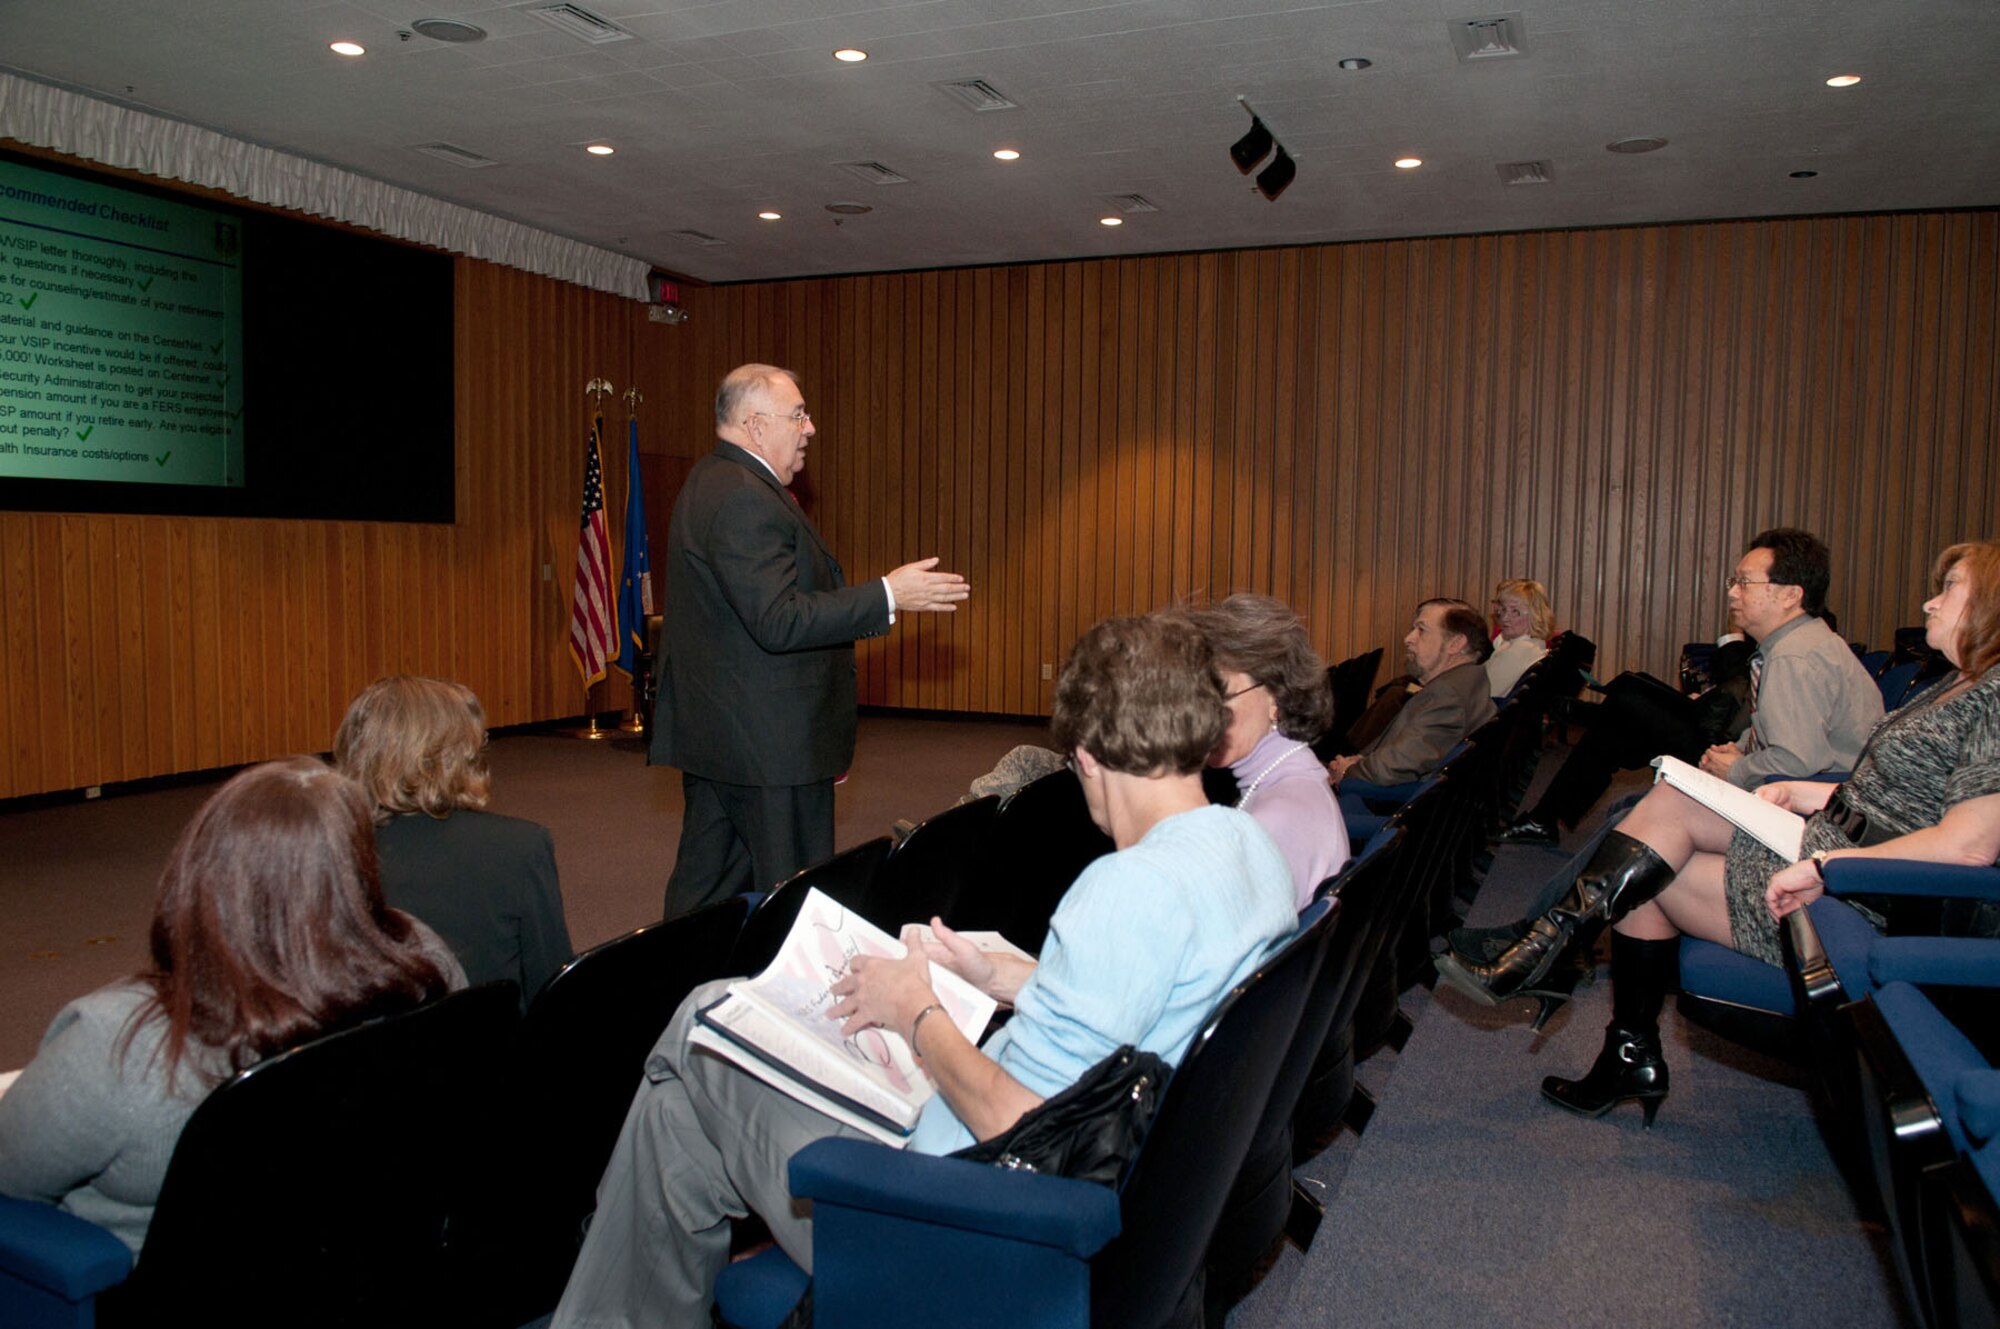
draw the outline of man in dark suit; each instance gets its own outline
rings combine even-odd
[[[677,859],[666,890],[665,915],[671,917],[745,889],[763,889],[832,854],[834,847],[834,780],[852,761],[856,729],[855,640],[884,634],[898,613],[952,611],[970,592],[962,576],[936,570],[936,557],[906,564],[876,581],[852,586],[786,486],[801,472],[814,429],[795,375],[774,365],[746,364],[726,375],[716,397],[717,448],[692,467],[670,519],[665,615],[650,761],[682,768],[685,806]]]
[[[1483,662],[1492,649],[1484,618],[1467,602],[1454,599],[1431,599],[1420,605],[1405,643],[1408,671],[1419,688],[1396,714],[1385,730],[1359,753],[1329,762],[1329,778],[1349,795],[1358,781],[1377,786],[1394,786],[1425,778],[1439,767],[1450,750],[1495,714]]]

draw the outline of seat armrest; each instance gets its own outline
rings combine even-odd
[[[0,1272],[75,1304],[125,1279],[134,1263],[131,1250],[108,1230],[45,1203],[0,1196]]]
[[[1869,976],[1877,986],[1899,981],[1926,987],[1942,986],[2000,988],[2000,939],[1931,937],[1879,937],[1869,949]]]
[[[1825,876],[1828,892],[1838,895],[1862,894],[1991,900],[2000,900],[2000,868],[1885,859],[1834,858],[1825,863]]]
[[[1093,1183],[1010,1170],[986,1164],[899,1151],[868,1141],[836,1137],[815,1142],[795,1154],[790,1164],[791,1190],[798,1197],[1004,1239],[1047,1246],[1078,1260],[1090,1258],[1120,1231],[1118,1200],[1112,1189]]]

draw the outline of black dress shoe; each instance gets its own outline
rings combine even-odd
[[[1559,830],[1556,822],[1539,820],[1531,815],[1524,814],[1518,817],[1502,830],[1497,839],[1506,843],[1554,844],[1559,841]]]
[[[1606,1031],[1605,1044],[1587,1075],[1574,1081],[1553,1076],[1544,1078],[1542,1092],[1550,1101],[1574,1113],[1591,1118],[1600,1117],[1622,1101],[1638,1100],[1644,1115],[1644,1126],[1650,1128],[1669,1089],[1669,1078],[1657,1031],[1650,1032],[1622,1028],[1614,1022]]]

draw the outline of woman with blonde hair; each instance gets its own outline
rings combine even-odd
[[[490,788],[483,707],[474,693],[459,683],[401,674],[376,681],[352,701],[335,739],[335,763],[364,789],[375,805],[383,893],[390,903],[424,920],[448,942],[473,983],[510,979],[519,985],[524,1006],[573,954],[564,914],[551,836],[536,823],[484,811]]]
[[[1507,695],[1529,668],[1547,654],[1547,642],[1555,633],[1554,614],[1542,582],[1531,579],[1504,579],[1496,585],[1490,607],[1493,626],[1493,652],[1485,663],[1492,697],[1497,700]]]

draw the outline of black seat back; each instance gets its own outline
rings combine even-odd
[[[877,893],[893,921],[872,920],[892,933],[907,922],[925,922],[937,915],[958,929],[997,929],[1007,914],[993,878],[990,840],[1000,800],[991,795],[953,806],[924,819],[891,853],[878,882]]]
[[[1332,694],[1333,717],[1326,732],[1314,745],[1314,753],[1324,762],[1348,750],[1345,746],[1352,726],[1367,710],[1375,678],[1385,651],[1379,647],[1328,667],[1329,686]]]
[[[522,1320],[553,1307],[573,1263],[584,1219],[593,1211],[597,1187],[653,1045],[688,993],[702,982],[733,975],[728,962],[748,911],[748,897],[738,896],[608,941],[577,956],[557,971],[531,1005],[523,1025],[525,1124],[534,1145],[522,1184],[522,1221],[535,1235],[524,1238],[514,1275],[531,1293]]]
[[[1325,956],[1303,1006],[1297,1027],[1210,1246],[1208,1258],[1212,1303],[1221,1289],[1229,1301],[1245,1290],[1256,1266],[1283,1232],[1290,1208],[1294,1122],[1309,1084],[1320,1087],[1314,1072],[1337,1019],[1351,1019],[1366,968],[1361,956],[1376,913],[1386,901],[1387,867],[1401,841],[1400,829],[1378,837],[1321,889],[1333,907],[1324,924],[1331,929]],[[1344,1102],[1330,1109],[1334,1117],[1345,1108]]]
[[[335,1033],[255,1065],[216,1088],[191,1115],[170,1161],[144,1251],[131,1279],[101,1300],[103,1323],[134,1325],[405,1325],[479,1322],[480,1270],[488,1252],[475,1235],[486,1230],[486,1190],[509,1115],[492,1111],[493,1101],[519,1092],[515,1061],[520,1020],[516,985],[500,981],[450,995],[423,1007]]]
[[[805,868],[777,887],[752,910],[740,933],[730,960],[729,973],[754,976],[768,966],[781,947],[809,891],[817,888],[839,903],[880,926],[893,929],[903,920],[884,923],[876,892],[881,870],[891,854],[892,842],[886,837],[879,837],[839,853],[820,864]]]
[[[1121,1234],[1093,1259],[1091,1269],[1091,1324],[1103,1328],[1131,1326],[1137,1329],[1199,1321],[1204,1257],[1225,1201],[1241,1167],[1325,953],[1330,927],[1315,925],[1304,930],[1225,997],[1199,1031],[1169,1084],[1146,1140],[1121,1193]]]
[[[997,928],[1017,945],[1038,954],[1046,935],[1048,922],[1072,883],[1092,862],[1114,850],[1113,842],[1091,819],[1078,778],[1065,769],[1042,777],[1014,792],[998,809],[990,841],[995,887],[1007,896],[1009,918]]]

